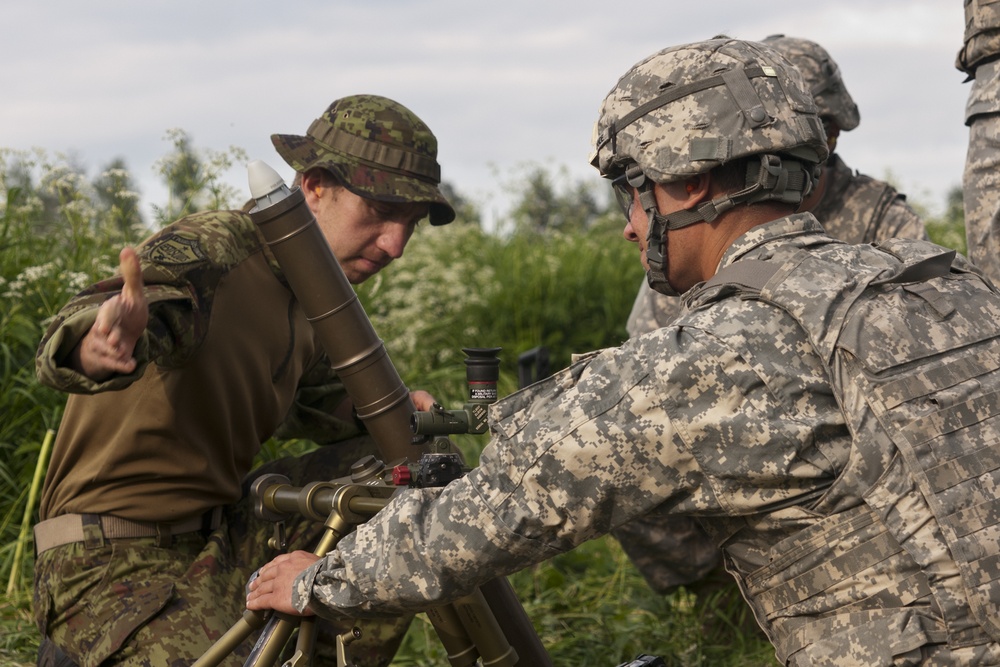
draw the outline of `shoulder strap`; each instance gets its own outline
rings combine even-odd
[[[738,261],[723,268],[710,279],[704,283],[701,289],[708,289],[721,285],[733,285],[759,293],[767,282],[781,268],[781,263],[750,259]]]
[[[925,257],[916,262],[902,265],[902,270],[896,274],[874,280],[870,284],[877,285],[896,283],[921,282],[946,275],[951,271],[951,267],[957,254],[954,249]]]
[[[731,285],[755,292],[760,292],[771,278],[780,270],[782,263],[750,259],[735,262],[723,268],[701,286],[703,290],[722,285]],[[950,272],[957,251],[951,250],[937,254],[928,256],[912,264],[903,264],[899,273],[871,281],[872,286],[895,283],[921,282],[946,275]]]

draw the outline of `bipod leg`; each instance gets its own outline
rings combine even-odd
[[[227,657],[246,639],[255,631],[264,626],[268,615],[264,612],[245,610],[241,619],[235,624],[207,651],[194,663],[191,667],[217,667]]]
[[[299,624],[299,618],[276,613],[268,622],[253,649],[249,657],[244,663],[244,667],[271,667],[276,664],[284,647]]]

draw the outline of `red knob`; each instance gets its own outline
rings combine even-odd
[[[393,468],[392,475],[393,483],[397,486],[406,486],[410,484],[411,480],[411,472],[408,466],[404,465],[398,465]]]

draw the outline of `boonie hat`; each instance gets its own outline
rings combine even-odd
[[[426,124],[404,106],[390,99],[375,95],[355,95],[334,100],[321,117],[313,121],[305,135],[272,134],[271,140],[278,153],[297,172],[304,172],[314,167],[321,167],[333,172],[348,190],[361,197],[392,203],[429,203],[429,219],[432,225],[443,225],[455,219],[455,210],[438,188],[441,178],[437,155],[437,140]]]

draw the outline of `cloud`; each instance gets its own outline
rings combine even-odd
[[[890,169],[904,188],[925,191],[942,200],[947,189],[960,182],[966,135],[961,116],[968,90],[952,63],[962,38],[962,7],[933,0],[785,4],[768,8],[740,1],[654,4],[639,8],[593,0],[475,3],[464,0],[373,0],[369,2],[210,2],[187,0],[118,1],[21,0],[8,4],[0,31],[0,57],[6,65],[0,75],[0,147],[72,151],[94,169],[122,155],[141,183],[145,200],[156,196],[158,184],[151,165],[170,148],[163,138],[167,128],[184,128],[199,146],[219,151],[236,144],[291,177],[267,139],[272,132],[301,132],[336,97],[365,91],[399,99],[422,117],[438,134],[445,177],[461,192],[484,197],[497,189],[497,173],[531,161],[566,168],[577,178],[597,178],[585,161],[598,104],[620,75],[637,61],[667,45],[703,39],[722,32],[754,40],[779,31],[820,41],[837,60],[862,113],[862,126],[841,138],[841,151],[849,165],[878,177]],[[235,169],[233,184],[245,189],[245,177]]]

